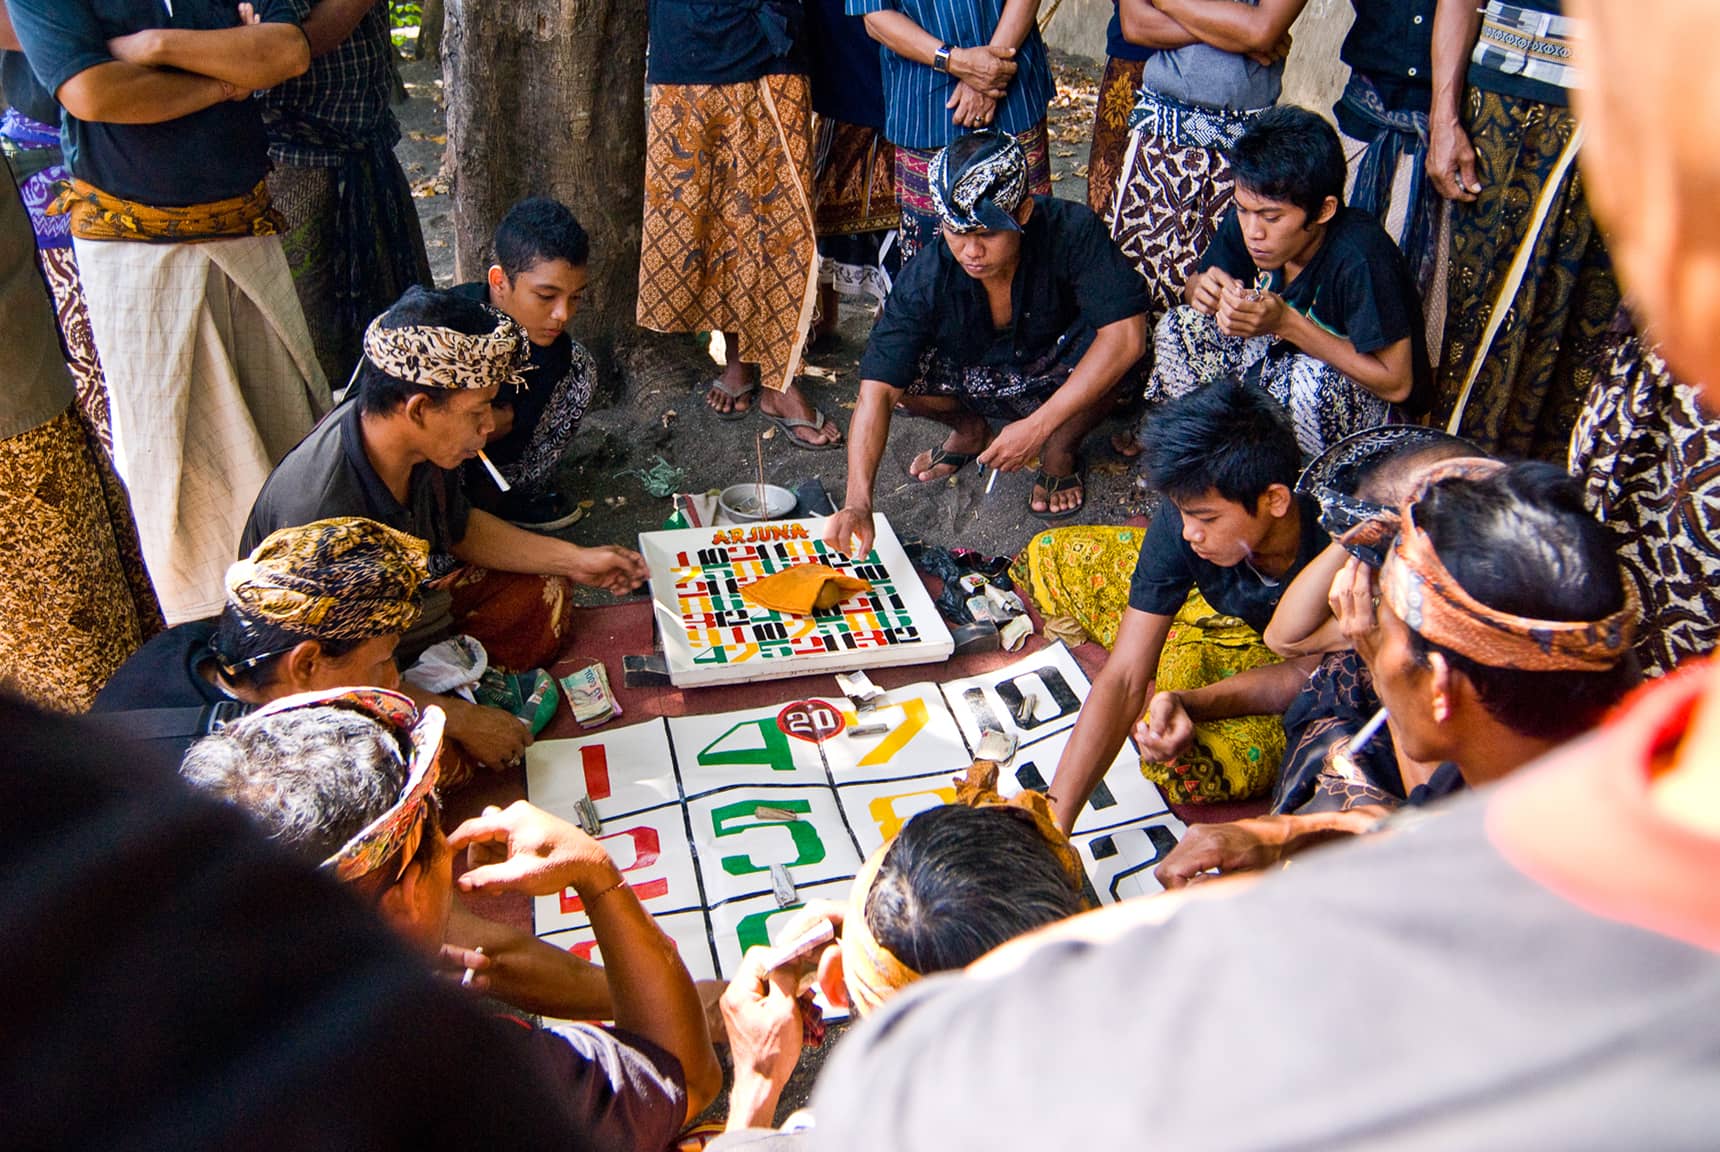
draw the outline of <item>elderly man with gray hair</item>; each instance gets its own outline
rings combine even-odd
[[[522,802],[466,823],[450,839],[443,834],[435,791],[444,720],[438,707],[419,713],[409,698],[385,689],[346,688],[279,699],[192,746],[180,775],[196,789],[242,808],[269,838],[338,881],[375,908],[385,922],[419,951],[469,973],[463,982],[527,1010],[562,1016],[613,1018],[615,1029],[571,1023],[531,1030],[529,1040],[547,1079],[564,1092],[563,1106],[599,1147],[661,1149],[713,1098],[721,1080],[692,978],[603,849],[581,831]],[[461,889],[547,893],[572,888],[584,901],[608,968],[596,968],[531,937],[471,915],[455,899],[454,852],[470,846],[477,865],[458,879]]]

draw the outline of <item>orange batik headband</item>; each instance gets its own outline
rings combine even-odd
[[[1536,619],[1503,612],[1481,603],[1462,588],[1441,561],[1427,533],[1415,523],[1414,506],[1436,482],[1454,477],[1481,480],[1504,469],[1505,465],[1496,461],[1463,458],[1444,462],[1430,471],[1420,494],[1398,511],[1399,531],[1381,572],[1381,595],[1406,626],[1425,639],[1486,666],[1534,672],[1566,671],[1597,672],[1612,668],[1630,651],[1640,605],[1630,579],[1622,580],[1625,602],[1623,608],[1597,621],[1561,621]]]

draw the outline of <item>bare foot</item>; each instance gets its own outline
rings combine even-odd
[[[1124,459],[1133,459],[1141,454],[1143,449],[1138,437],[1138,430],[1131,428],[1130,430],[1113,434],[1111,438],[1111,445],[1115,453]]]
[[[988,443],[988,426],[982,418],[974,417],[952,432],[938,449],[929,449],[917,455],[910,464],[909,471],[913,478],[923,483],[945,478],[957,472],[964,464],[944,460],[934,463],[933,458],[935,454],[971,456],[981,453]]]
[[[763,412],[770,416],[787,419],[812,420],[816,409],[796,383],[791,385],[786,391],[779,393],[766,389],[760,390],[759,401]],[[818,429],[799,427],[784,430],[804,445],[814,447],[839,443],[842,438],[841,430],[832,419],[826,417]]]

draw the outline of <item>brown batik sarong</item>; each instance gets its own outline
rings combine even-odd
[[[162,615],[144,569],[126,492],[74,406],[39,427],[0,441],[0,621],[0,680],[39,706],[62,711],[85,712],[103,684],[142,643],[162,627]]]
[[[1088,204],[1109,226],[1117,184],[1130,143],[1130,121],[1145,62],[1110,57],[1099,84],[1088,164]]]
[[[643,227],[637,319],[640,326],[663,332],[721,331],[737,335],[740,359],[759,366],[763,385],[781,392],[793,382],[816,303],[818,265],[813,204],[810,87],[804,75],[770,75],[751,82],[722,85],[661,85],[654,87],[648,125]]]

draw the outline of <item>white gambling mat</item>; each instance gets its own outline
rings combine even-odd
[[[874,514],[875,538],[873,550],[859,562],[827,548],[821,539],[823,518],[775,521],[729,527],[675,529],[640,534],[640,550],[649,569],[652,598],[673,685],[680,687],[749,682],[818,673],[943,661],[954,652],[952,637],[884,515]],[[740,594],[741,587],[789,567],[816,562],[871,582],[872,592],[852,596],[828,610],[798,617],[749,604]]]
[[[805,899],[845,900],[860,863],[921,810],[954,800],[953,777],[967,770],[982,726],[1000,723],[1020,739],[1015,757],[1000,770],[999,788],[1005,795],[1049,784],[1090,683],[1066,649],[1056,644],[991,674],[944,685],[917,683],[890,691],[875,707],[858,713],[839,692],[767,708],[638,723],[572,739],[538,741],[527,750],[527,791],[532,803],[572,821],[577,800],[590,795],[604,823],[599,838],[698,978],[730,976],[746,946],[776,938]],[[1159,890],[1151,869],[1185,832],[1156,787],[1142,776],[1133,747],[1126,744],[1077,822],[1074,843],[1102,904]],[[555,944],[592,957],[594,941],[577,894],[570,890],[534,901],[535,931]],[[772,894],[771,865],[786,867],[799,900],[781,909]],[[1010,703],[1035,696],[1035,716],[1024,726],[1010,718]]]

